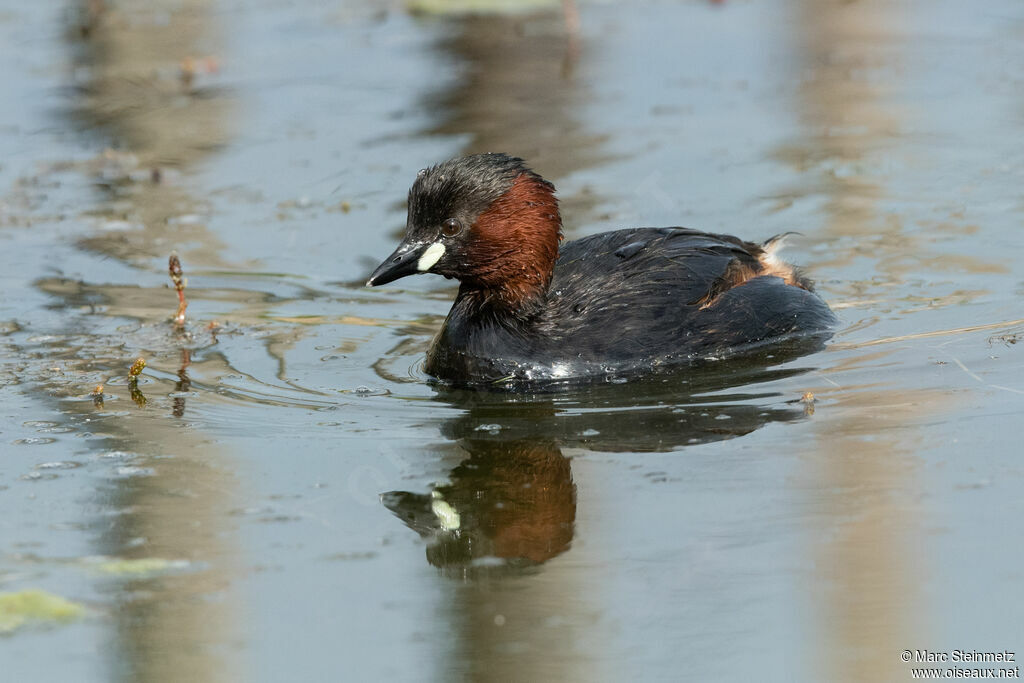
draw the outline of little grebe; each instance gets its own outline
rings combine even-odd
[[[583,379],[655,371],[705,359],[720,358],[791,338],[826,335],[836,318],[799,270],[778,259],[779,236],[759,245],[729,235],[711,234],[684,228],[635,228],[597,234],[561,245],[561,220],[554,186],[529,169],[521,159],[502,154],[481,154],[450,160],[419,172],[409,193],[407,227],[402,243],[373,273],[366,285],[382,285],[408,275],[429,272],[460,280],[459,293],[441,331],[428,352],[425,370],[437,379],[458,384]]]

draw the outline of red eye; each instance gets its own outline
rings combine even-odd
[[[442,224],[441,229],[442,234],[449,237],[457,235],[462,229],[462,224],[457,218],[449,218]]]

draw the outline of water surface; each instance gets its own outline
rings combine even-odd
[[[0,128],[0,593],[40,589],[84,605],[87,615],[70,623],[28,625],[0,637],[4,678],[14,681],[549,680],[910,680],[902,649],[1024,651],[1020,418],[1024,405],[1024,162],[1014,143],[1024,137],[1024,8],[1011,0],[975,5],[951,0],[579,3],[580,31],[569,31],[559,2],[518,13],[411,13],[398,3],[160,2],[2,3],[0,53],[5,69]],[[421,166],[479,150],[518,153],[558,186],[569,238],[619,227],[679,224],[758,239],[797,229],[787,256],[806,267],[843,324],[824,352],[707,368],[667,381],[614,383],[553,395],[484,395],[429,386],[418,365],[454,294],[442,278],[412,278],[369,291],[361,283],[403,230],[405,191]],[[188,276],[188,325],[177,330],[166,259],[177,250]],[[141,355],[149,364],[133,387],[126,370]]]

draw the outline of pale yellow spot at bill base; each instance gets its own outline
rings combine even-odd
[[[439,242],[435,242],[430,245],[421,255],[417,263],[417,269],[421,272],[425,272],[435,265],[440,258],[445,254],[445,245]]]

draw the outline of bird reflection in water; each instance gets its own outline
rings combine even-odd
[[[450,472],[450,483],[437,486],[428,494],[392,492],[382,496],[384,503],[412,529],[428,540],[427,559],[433,566],[458,569],[501,564],[518,567],[540,564],[566,551],[572,539],[576,512],[576,492],[569,461],[553,440],[512,440],[467,439],[459,443],[469,452],[469,457]]]
[[[769,423],[804,419],[809,415],[800,399],[780,404],[773,391],[757,391],[755,385],[804,373],[812,368],[778,364],[822,347],[822,339],[807,339],[754,356],[670,376],[644,379],[619,385],[596,385],[568,393],[516,394],[440,389],[436,400],[464,409],[468,412],[441,425],[441,431],[468,454],[450,473],[448,482],[436,484],[430,491],[419,493],[394,491],[382,494],[382,503],[427,542],[427,562],[458,577],[536,567],[569,550],[574,535],[577,493],[565,447],[608,452],[666,452],[690,445],[731,439],[749,433]]]

